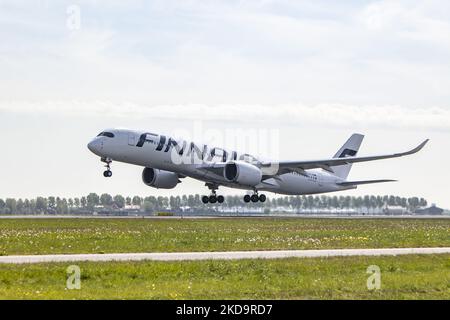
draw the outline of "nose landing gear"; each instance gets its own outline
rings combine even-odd
[[[106,170],[103,172],[103,176],[106,178],[112,177],[112,172],[110,166],[110,165],[112,162],[112,160],[108,158],[102,158],[101,161],[107,164],[105,166]]]

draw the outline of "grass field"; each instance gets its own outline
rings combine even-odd
[[[439,247],[450,246],[450,219],[300,219],[278,218],[240,218],[238,219],[185,219],[181,220],[125,219],[0,219],[0,255],[25,254],[90,253],[209,251],[248,250],[356,248],[411,247]]]
[[[443,255],[421,256],[417,255],[393,257],[360,257],[266,260],[175,262],[152,262],[78,263],[81,270],[81,290],[66,290],[67,264],[7,265],[0,265],[0,299],[242,299],[450,299],[450,254]],[[366,272],[369,265],[378,265],[381,271],[381,290],[369,291],[366,284],[369,276]]]

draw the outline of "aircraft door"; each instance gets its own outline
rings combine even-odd
[[[128,145],[133,146],[137,145],[136,144],[135,134],[133,133],[129,133],[128,136]]]

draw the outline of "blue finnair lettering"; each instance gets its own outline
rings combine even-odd
[[[163,148],[165,144],[166,138],[166,136],[162,135],[161,134],[159,143],[156,149],[156,151],[162,151]]]
[[[183,146],[181,148],[180,146],[178,143],[178,142],[171,138],[170,137],[168,143],[164,152],[168,152],[172,146],[175,148],[179,155],[183,155],[186,144],[186,142],[183,142]]]
[[[136,146],[137,147],[143,147],[143,146],[146,142],[150,143],[154,143],[154,140],[150,138],[146,137],[148,136],[155,137],[155,138],[159,136],[158,135],[151,133],[143,133],[140,137]]]
[[[257,161],[257,159],[247,153],[239,156],[237,152],[233,151],[230,153],[223,149],[215,147],[210,149],[207,145],[202,145],[201,147],[192,142],[190,143],[183,141],[177,142],[175,139],[161,135],[155,150],[161,152],[167,153],[170,149],[174,148],[180,156],[184,155],[187,157],[195,157],[201,160],[211,161],[215,158],[220,158],[221,161],[225,162],[229,160],[235,161],[239,159],[240,160],[250,162]],[[158,135],[150,133],[143,133],[139,138],[136,147],[142,148],[145,143],[152,143],[156,144],[155,139],[157,141]]]

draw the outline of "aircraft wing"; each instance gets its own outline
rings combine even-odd
[[[263,169],[265,167],[278,168],[278,172],[274,173],[273,175],[286,173],[291,172],[302,172],[303,170],[314,169],[318,168],[323,169],[332,173],[334,172],[332,167],[354,163],[363,162],[386,159],[400,157],[416,153],[422,149],[427,143],[430,139],[427,139],[415,148],[409,151],[398,153],[383,155],[370,156],[360,157],[353,157],[335,158],[318,160],[302,161],[290,161],[275,163],[266,163],[262,164]]]
[[[354,186],[366,184],[382,183],[389,182],[396,182],[397,180],[384,179],[382,180],[372,180],[354,181],[350,181],[338,182],[337,185],[344,186]]]

